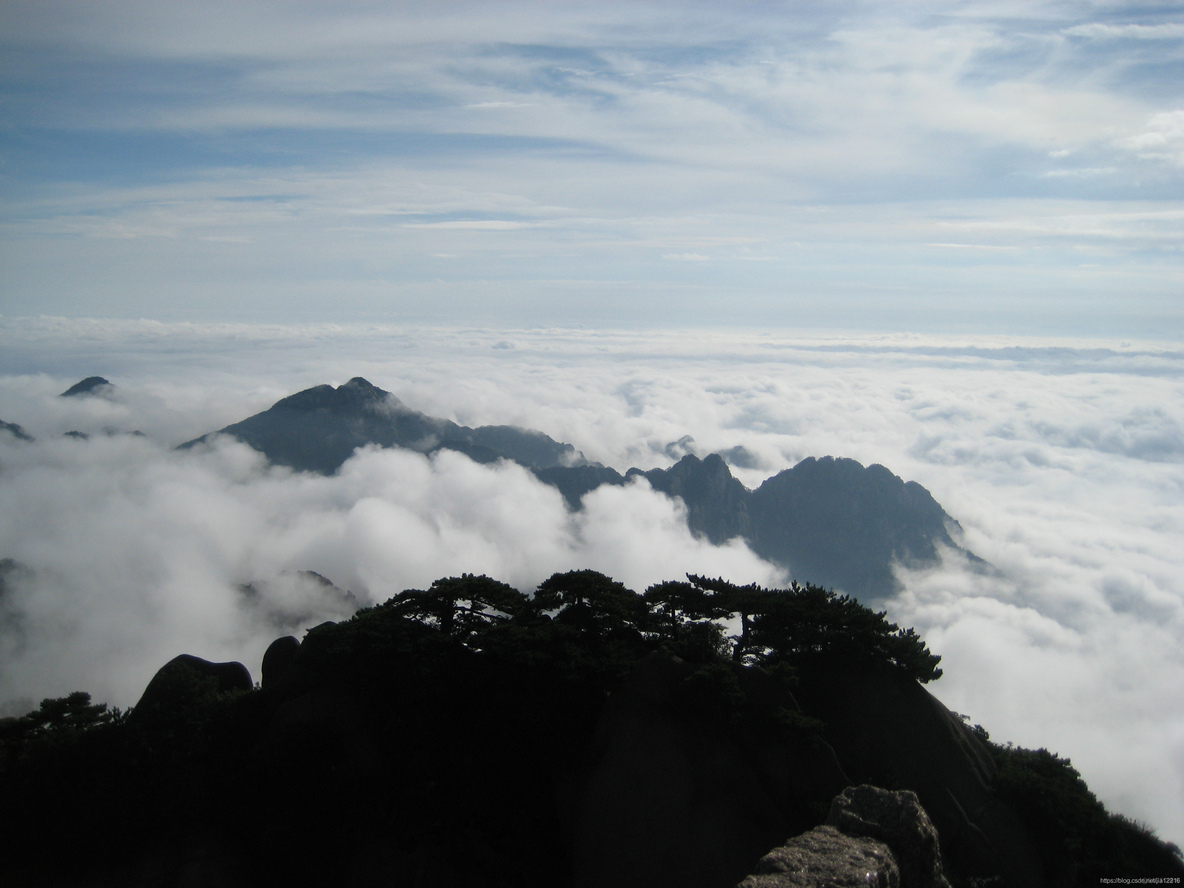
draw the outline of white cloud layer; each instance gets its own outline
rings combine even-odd
[[[925,485],[964,528],[966,545],[997,569],[984,575],[949,557],[939,570],[903,575],[907,591],[887,604],[891,619],[917,628],[944,659],[945,676],[931,688],[947,704],[986,726],[995,738],[1066,754],[1110,807],[1151,823],[1169,840],[1184,841],[1184,482],[1184,352],[1175,345],[1063,340],[679,332],[648,334],[561,330],[412,329],[371,325],[276,327],[44,320],[0,322],[0,419],[20,423],[39,440],[28,445],[0,432],[0,553],[32,568],[4,612],[22,616],[4,625],[0,697],[28,699],[82,688],[120,704],[132,703],[153,670],[178,652],[245,660],[254,670],[281,617],[305,625],[343,613],[338,598],[320,598],[284,571],[315,570],[370,602],[460,571],[486,572],[526,589],[555,570],[595,567],[637,588],[690,571],[775,583],[775,572],[740,546],[713,549],[687,535],[678,506],[642,487],[598,491],[580,516],[567,514],[558,495],[515,466],[478,466],[454,453],[361,452],[334,478],[308,477],[268,468],[247,448],[230,442],[179,454],[171,446],[247,415],[302,387],[362,375],[419,409],[470,425],[505,422],[535,427],[616,468],[668,465],[677,453],[747,448],[754,467],[734,470],[749,487],[806,456],[832,454],[878,463]],[[67,385],[97,372],[118,386],[111,400],[58,398]],[[246,600],[234,587],[253,580],[268,582],[263,602]],[[88,442],[60,436],[72,428],[92,434]],[[144,430],[146,437],[103,433]]]
[[[784,577],[739,544],[716,548],[690,536],[680,506],[640,484],[595,493],[579,515],[568,514],[558,493],[515,465],[482,466],[450,451],[428,458],[411,452],[371,450],[359,453],[332,479],[269,468],[246,446],[225,439],[208,448],[179,453],[138,437],[57,438],[27,445],[3,434],[0,536],[4,553],[32,572],[16,579],[12,599],[4,602],[13,630],[2,635],[0,697],[37,698],[61,693],[83,681],[100,696],[128,706],[161,664],[183,650],[213,659],[243,659],[257,673],[264,648],[288,623],[268,619],[238,588],[251,582],[274,585],[290,572],[312,570],[353,592],[364,605],[382,602],[406,588],[424,588],[436,578],[465,572],[492,575],[528,591],[555,571],[584,567],[606,570],[636,589],[690,571],[773,584]],[[278,588],[264,605],[288,615],[309,611],[299,629],[351,612],[336,595],[318,599],[313,588]]]

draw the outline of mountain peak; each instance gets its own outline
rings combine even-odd
[[[796,575],[869,598],[881,598],[893,594],[899,586],[891,565],[936,564],[942,548],[960,550],[949,529],[957,525],[922,485],[905,481],[880,464],[864,466],[855,459],[827,456],[819,458],[809,457],[760,484],[748,503],[755,533],[751,543],[756,554],[778,563],[791,565]]]
[[[273,406],[272,410],[290,410],[304,412],[323,410],[334,412],[349,412],[391,400],[396,400],[389,393],[360,377],[355,377],[335,388],[328,384],[317,385],[282,399]]]
[[[321,384],[282,399],[266,411],[221,429],[265,454],[272,463],[328,474],[335,472],[356,449],[368,444],[383,447],[401,447],[427,454],[443,448],[459,451],[479,462],[491,462],[502,457],[532,468],[567,466],[583,460],[571,445],[559,443],[542,433],[512,426],[463,427],[447,419],[428,416],[403,404],[397,397],[358,376],[339,386]],[[208,436],[180,445],[187,448]]]
[[[71,397],[87,395],[102,395],[107,394],[115,388],[108,380],[99,376],[91,376],[80,381],[61,393],[60,397]]]

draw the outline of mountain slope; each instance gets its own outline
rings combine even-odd
[[[716,453],[701,459],[690,454],[668,469],[655,469],[644,472],[631,468],[629,476],[639,474],[647,480],[653,488],[669,496],[682,498],[687,507],[689,528],[717,545],[737,536],[748,538],[752,535],[752,524],[748,507],[750,492],[740,481],[734,478],[723,459]]]
[[[715,580],[670,581],[639,595],[600,573],[586,570],[553,575],[529,595],[488,577],[448,577],[337,622],[275,640],[264,657],[261,687],[241,664],[178,655],[157,673],[130,714],[108,712],[82,692],[43,703],[38,711],[0,723],[0,829],[12,849],[0,867],[8,885],[475,886],[479,888],[732,888],[771,847],[822,822],[842,787],[862,783],[914,791],[937,829],[945,872],[957,888],[1087,888],[1111,877],[1177,879],[1184,873],[1177,851],[1104,808],[1068,763],[1047,753],[993,745],[921,686],[937,678],[936,659],[915,634],[844,598],[810,586],[766,591]],[[740,611],[753,615],[757,636],[724,638]]]
[[[234,437],[265,454],[271,463],[332,475],[358,448],[372,443],[384,447],[400,447],[427,453],[440,449],[457,450],[482,463],[507,458],[531,468],[544,468],[569,464],[583,460],[571,445],[559,443],[542,433],[510,426],[491,426],[474,429],[412,410],[388,392],[357,376],[341,386],[319,385],[283,399],[267,410],[218,431]],[[181,445],[185,449],[211,438],[210,434]]]
[[[940,547],[959,549],[949,530],[959,527],[925,489],[915,482],[905,482],[880,464],[865,467],[852,459],[809,458],[765,481],[749,498],[752,532],[749,540],[756,553],[777,563],[791,565],[796,576],[873,597],[892,594],[897,584],[890,566],[896,561],[913,567],[937,563]]]

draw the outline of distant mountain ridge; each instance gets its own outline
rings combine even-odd
[[[357,376],[341,386],[319,385],[282,399],[266,411],[181,445],[185,449],[209,439],[214,434],[229,434],[263,453],[271,462],[304,471],[332,474],[360,447],[370,444],[409,449],[424,453],[447,449],[465,453],[477,462],[488,463],[504,457],[534,469],[583,463],[583,457],[571,445],[559,443],[542,433],[511,426],[487,426],[474,429],[415,411],[402,403],[395,396]]]
[[[880,464],[865,467],[851,458],[810,457],[766,480],[752,491],[733,476],[726,462],[718,453],[702,458],[689,454],[669,469],[629,470],[623,475],[603,465],[548,469],[534,472],[540,479],[559,488],[574,509],[586,493],[603,484],[625,484],[634,476],[644,477],[655,490],[684,501],[691,530],[717,545],[741,536],[760,557],[787,568],[796,578],[843,590],[864,598],[886,597],[898,589],[892,564],[924,567],[939,562],[942,548],[964,552],[973,562],[982,562],[959,546],[960,526],[920,483],[904,481]]]
[[[655,490],[684,501],[690,530],[717,545],[740,536],[760,556],[785,568],[798,579],[839,589],[862,598],[883,598],[898,590],[893,565],[927,566],[938,563],[943,548],[962,551],[956,539],[960,527],[919,483],[905,482],[880,464],[865,467],[851,458],[808,458],[750,490],[734,477],[721,455],[686,456],[668,469],[618,471],[586,459],[580,451],[541,432],[505,425],[471,428],[413,410],[386,391],[357,376],[341,386],[320,385],[284,398],[267,410],[180,446],[187,449],[218,434],[231,435],[264,454],[273,464],[331,475],[361,446],[402,447],[427,454],[443,449],[456,450],[483,464],[506,458],[531,470],[540,480],[557,488],[574,511],[580,509],[583,496],[603,485],[622,485],[641,475]]]

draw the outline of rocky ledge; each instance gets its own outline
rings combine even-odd
[[[848,788],[834,798],[826,823],[787,841],[764,856],[757,865],[756,872],[743,880],[737,888],[903,888],[950,888],[943,874],[937,831],[913,791],[892,792],[869,784]]]

